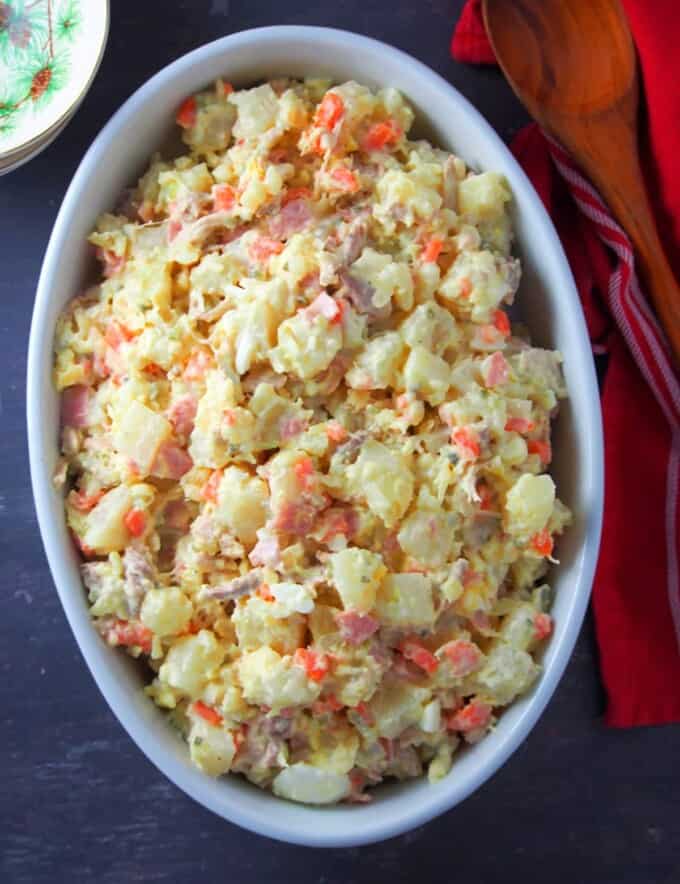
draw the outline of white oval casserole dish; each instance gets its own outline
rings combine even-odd
[[[61,206],[44,260],[35,303],[28,358],[27,407],[31,473],[38,520],[52,574],[69,623],[92,674],[114,713],[141,749],[160,770],[191,797],[229,821],[269,837],[310,846],[349,846],[377,841],[414,828],[457,804],[488,779],[525,739],[553,693],[572,652],[588,602],[598,552],[603,502],[603,446],[598,389],[584,319],[571,273],[554,229],[533,188],[501,140],[475,109],[441,77],[406,54],[371,39],[341,31],[309,27],[283,26],[240,32],[197,49],[161,71],[134,94],[103,129],[83,159]],[[507,176],[515,198],[516,250],[523,262],[524,275],[518,298],[520,314],[529,326],[534,344],[562,350],[569,398],[553,428],[554,473],[561,497],[574,511],[575,521],[558,546],[561,563],[550,577],[556,590],[555,633],[544,651],[542,676],[530,693],[505,710],[494,732],[457,756],[449,776],[434,786],[425,779],[380,787],[372,804],[315,808],[287,803],[233,775],[213,781],[190,764],[187,747],[143,692],[137,667],[125,655],[108,647],[91,625],[76,556],[66,528],[61,494],[53,489],[52,476],[57,458],[59,401],[51,380],[53,336],[57,315],[94,271],[87,237],[99,214],[115,205],[124,188],[132,184],[172,129],[175,111],[183,98],[221,76],[240,87],[277,76],[311,76],[356,80],[372,87],[395,86],[417,109],[416,132],[461,155],[473,168],[499,170]]]

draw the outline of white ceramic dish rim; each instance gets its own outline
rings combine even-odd
[[[270,838],[311,846],[348,846],[375,842],[415,828],[459,803],[492,776],[528,735],[552,695],[573,650],[587,605],[598,553],[603,501],[603,443],[597,383],[583,316],[571,273],[556,233],[534,189],[505,146],[483,117],[443,78],[403,52],[366,37],[326,28],[278,26],[236,33],[194,50],[162,70],[130,97],[95,139],[75,174],[59,212],[45,256],[35,303],[28,354],[27,411],[31,476],[39,526],[54,581],[71,628],[96,683],[116,716],[147,757],[185,793],[227,820]],[[90,184],[122,134],[171,85],[175,99],[200,87],[221,69],[228,76],[230,53],[288,52],[292,74],[300,48],[322,68],[329,51],[356,57],[370,56],[376,82],[387,85],[383,71],[399,71],[453,118],[475,128],[481,143],[508,177],[525,220],[541,239],[541,253],[560,293],[548,299],[558,311],[568,339],[567,373],[578,418],[575,430],[581,450],[579,493],[583,504],[582,542],[570,567],[576,573],[571,595],[559,598],[562,613],[545,656],[545,670],[535,689],[505,712],[495,732],[457,762],[451,775],[435,786],[419,781],[387,788],[373,805],[312,808],[285,803],[233,777],[211,780],[186,763],[186,749],[162,726],[160,715],[139,691],[131,693],[122,666],[91,627],[73,553],[65,539],[65,526],[51,481],[56,435],[56,395],[49,393],[54,315],[51,303],[57,297],[62,305],[70,294],[56,291],[61,255]],[[340,65],[351,70],[352,61]]]

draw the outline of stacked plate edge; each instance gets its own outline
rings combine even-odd
[[[103,55],[109,30],[109,0],[34,0],[30,4],[24,0],[0,0],[0,175],[12,171],[45,149],[61,132],[70,120],[92,84]]]

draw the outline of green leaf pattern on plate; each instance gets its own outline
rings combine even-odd
[[[82,26],[81,0],[0,0],[0,58],[16,75],[8,82],[0,83],[0,143],[15,127],[21,115],[35,111],[46,104],[67,83],[71,66],[69,46]]]

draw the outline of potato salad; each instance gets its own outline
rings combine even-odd
[[[54,379],[62,398],[61,456],[55,480],[64,490],[67,522],[79,552],[94,625],[105,641],[139,659],[149,695],[186,737],[192,762],[211,777],[236,772],[283,798],[312,804],[370,801],[372,787],[388,778],[447,777],[457,750],[489,733],[502,709],[531,687],[540,670],[534,654],[552,631],[550,587],[543,581],[553,557],[553,543],[570,519],[550,476],[550,423],[565,392],[559,353],[534,347],[507,313],[520,281],[520,262],[511,254],[510,189],[500,173],[472,171],[461,158],[408,135],[415,113],[397,90],[283,79],[236,91],[225,81],[186,99],[175,117],[185,146],[173,160],[155,156],[147,171],[89,237],[101,266],[97,283],[77,294],[57,322]]]

